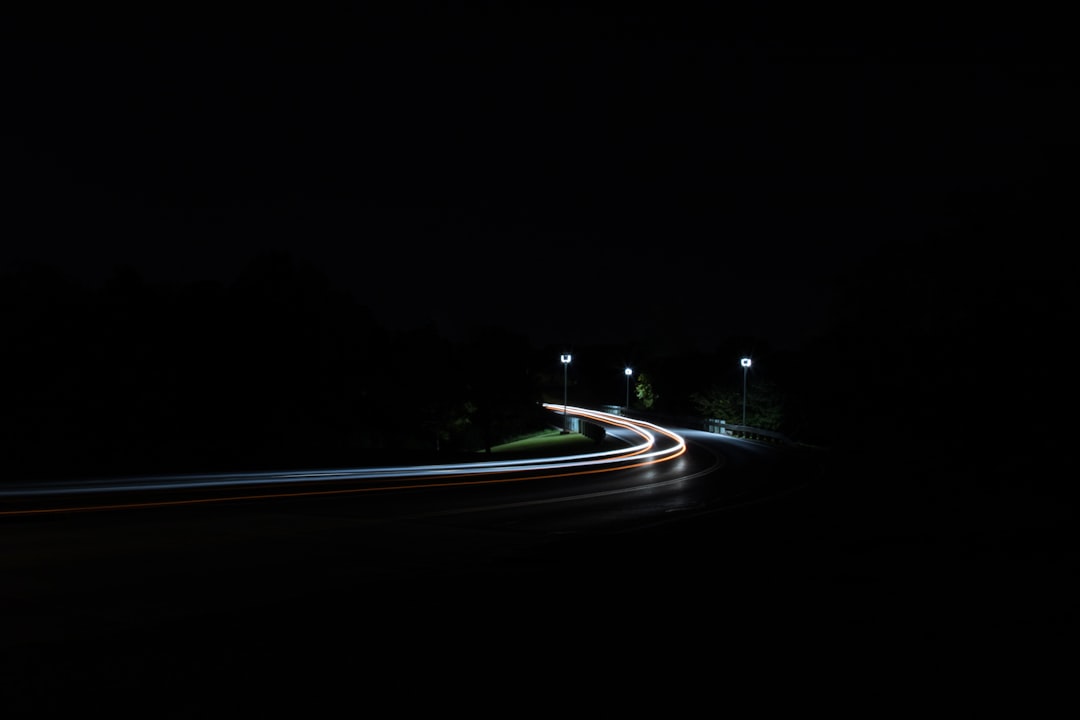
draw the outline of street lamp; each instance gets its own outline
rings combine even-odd
[[[571,354],[561,354],[561,361],[564,366],[564,404],[563,427],[562,434],[568,434],[567,423],[567,372],[568,366],[571,361]]]
[[[626,382],[626,399],[625,410],[628,414],[629,400],[629,381],[631,376],[633,372],[630,367],[626,367],[624,371]]]
[[[743,369],[743,391],[742,414],[742,424],[746,425],[746,398],[747,376],[747,372],[751,364],[751,359],[747,357],[741,358],[741,365]]]

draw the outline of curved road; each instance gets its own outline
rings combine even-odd
[[[235,592],[250,592],[260,584],[251,574],[290,572],[300,557],[306,557],[295,570],[316,574],[319,559],[352,548],[335,577],[460,570],[484,566],[574,538],[623,535],[783,494],[803,478],[786,474],[779,486],[769,471],[787,459],[783,448],[686,429],[669,430],[642,421],[571,407],[569,412],[604,424],[609,435],[625,442],[626,448],[576,456],[417,467],[362,468],[334,471],[162,476],[87,484],[7,486],[0,490],[0,518],[6,538],[0,560],[7,598],[20,595],[25,605],[40,604],[34,594],[106,593],[108,615],[142,593],[123,593],[133,579],[143,586],[153,578],[222,575],[213,585],[245,578]],[[310,577],[301,586],[305,593],[318,584]],[[94,604],[89,597],[80,606],[84,615]]]
[[[788,493],[802,475],[784,470],[790,454],[782,448],[685,429],[669,429],[578,408],[568,409],[605,425],[609,435],[625,441],[625,448],[589,456],[449,467],[357,469],[338,472],[143,478],[72,495],[70,488],[51,487],[45,496],[7,485],[0,500],[2,608],[10,631],[5,636],[9,678],[28,672],[27,682],[110,687],[137,678],[147,693],[168,686],[194,659],[219,683],[223,675],[262,665],[284,645],[306,647],[312,630],[371,643],[382,622],[402,622],[407,607],[409,638],[418,633],[463,642],[445,614],[483,624],[477,608],[544,605],[561,608],[568,596],[609,597],[616,568],[625,583],[640,556],[660,551],[655,532]],[[18,658],[57,652],[86,660],[76,682],[70,672],[37,674]],[[516,630],[530,634],[566,615],[547,613],[545,622]],[[646,561],[651,571],[675,558],[667,554]],[[92,661],[108,648],[106,666]],[[109,661],[123,668],[119,675],[105,669]],[[173,675],[148,669],[163,664]],[[681,557],[699,557],[683,547]]]

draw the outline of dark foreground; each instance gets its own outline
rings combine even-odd
[[[132,590],[159,598],[160,612],[152,619],[120,618],[109,626],[44,626],[58,610],[78,618],[78,608],[20,608],[15,591],[4,593],[5,617],[19,621],[4,632],[3,717],[63,716],[86,712],[152,717],[220,717],[271,712],[308,717],[426,712],[498,715],[697,711],[707,702],[710,712],[750,701],[761,712],[817,708],[856,717],[917,708],[933,693],[944,689],[957,710],[997,704],[997,673],[1041,667],[1041,689],[1026,702],[1045,702],[1063,678],[1064,666],[1047,661],[1052,651],[1069,646],[1076,626],[1076,569],[1071,505],[1022,491],[984,488],[965,497],[862,490],[852,476],[825,478],[808,490],[770,503],[744,506],[631,534],[564,537],[544,546],[482,562],[432,547],[399,549],[399,563],[378,564],[362,575],[347,571],[362,548],[343,546],[318,555],[304,552],[302,539],[249,580],[267,584],[259,603],[229,590],[248,578],[217,577],[194,570],[158,588],[133,576]],[[186,610],[175,589],[186,584],[203,593],[221,588],[215,610]]]

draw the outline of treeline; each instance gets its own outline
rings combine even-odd
[[[496,330],[475,335],[486,360],[481,366],[471,360],[475,350],[448,343],[432,327],[404,334],[389,332],[374,321],[365,306],[330,285],[323,273],[285,254],[258,257],[232,283],[149,284],[136,271],[121,267],[99,288],[88,288],[47,266],[0,277],[0,297],[7,371],[0,423],[6,474],[12,478],[338,465],[395,460],[402,451],[414,459],[474,452],[542,425],[548,416],[538,409],[540,378],[530,373],[527,341]],[[500,368],[523,369],[510,379]]]
[[[1069,201],[1065,167],[1028,178],[1009,188],[944,197],[933,213],[938,220],[928,233],[893,243],[836,278],[829,332],[803,349],[799,384],[820,422],[834,428],[834,442],[850,453],[877,458],[876,473],[857,475],[861,484],[899,483],[933,494],[944,488],[994,490],[1023,487],[1035,493],[1064,498],[1076,495],[1070,477],[1072,426],[1069,416],[1075,391],[1076,353],[1072,333],[1078,310],[1075,272],[1064,250],[1076,235],[1076,218]]]
[[[6,370],[0,418],[4,471],[11,478],[216,469],[351,465],[402,457],[421,462],[475,453],[551,422],[540,402],[562,402],[567,382],[571,404],[643,406],[637,390],[645,382],[652,412],[742,421],[742,354],[753,355],[746,396],[747,423],[781,431],[796,440],[855,453],[886,453],[900,463],[951,468],[969,478],[1024,470],[1048,460],[1070,467],[1059,451],[1069,442],[1077,291],[1065,253],[1076,221],[1065,211],[1063,189],[1041,182],[1005,193],[955,198],[932,233],[883,246],[881,252],[831,278],[835,298],[827,331],[793,351],[778,351],[750,338],[717,338],[714,352],[658,355],[646,347],[578,347],[565,377],[559,348],[537,348],[508,328],[477,329],[466,341],[450,342],[433,326],[403,333],[380,327],[365,307],[308,264],[286,255],[259,256],[231,283],[149,284],[134,271],[121,268],[102,286],[90,289],[48,267],[0,276],[0,305]],[[622,372],[628,363],[635,369],[631,388]]]

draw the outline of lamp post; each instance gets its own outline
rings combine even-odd
[[[626,383],[626,395],[625,412],[628,413],[629,403],[629,381],[631,376],[633,372],[630,367],[626,367],[624,371]]]
[[[741,365],[743,369],[743,391],[742,414],[742,424],[746,425],[746,399],[747,377],[747,372],[751,364],[751,359],[747,357],[743,357],[741,360]]]
[[[562,434],[568,434],[567,423],[567,374],[568,366],[571,361],[571,354],[561,354],[561,361],[564,366],[564,404],[563,427]]]

